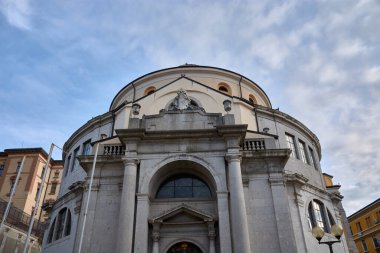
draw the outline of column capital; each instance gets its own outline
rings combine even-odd
[[[133,165],[138,165],[140,161],[138,158],[134,157],[124,157],[122,158],[124,165],[124,166]]]
[[[153,232],[152,234],[152,238],[154,242],[159,242],[160,238],[160,233],[158,232]]]
[[[225,157],[226,161],[230,163],[233,162],[238,162],[240,163],[242,158],[241,154],[229,154],[227,153]]]
[[[139,202],[145,202],[143,201],[147,202],[149,199],[149,198],[148,194],[138,193],[136,193],[137,199]]]

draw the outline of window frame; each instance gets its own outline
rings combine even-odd
[[[300,160],[306,164],[310,164],[309,163],[306,152],[306,146],[305,142],[301,141],[303,140],[298,139],[298,143],[300,156]]]
[[[89,156],[91,154],[92,148],[91,143],[91,139],[88,140],[83,143],[82,154],[82,155]]]
[[[308,145],[309,159],[310,163],[309,164],[315,168],[316,169],[317,169],[317,165],[314,153],[314,150],[309,146]]]
[[[290,133],[285,133],[285,138],[287,147],[291,150],[290,158],[291,157],[297,159],[299,159],[299,157],[297,149],[295,142],[295,138],[294,135],[288,134]]]
[[[64,174],[65,178],[67,176],[71,166],[72,154],[71,154],[67,157],[66,161],[67,165],[65,166],[65,170]]]
[[[5,166],[4,164],[0,164],[0,177],[4,174]]]
[[[72,221],[71,212],[69,208],[65,207],[58,211],[58,213],[54,219],[48,233],[47,244],[49,244],[55,241],[59,240],[68,236],[71,234]]]
[[[356,222],[356,226],[358,233],[362,232],[363,231],[362,228],[360,220],[359,222]]]
[[[72,155],[73,159],[70,169],[70,172],[74,171],[74,170],[76,166],[76,159],[78,156],[80,149],[80,147],[78,147],[75,149],[74,150]]]
[[[54,182],[52,182],[50,188],[50,190],[49,195],[53,195],[56,194],[56,190],[57,190],[58,183]]]
[[[379,249],[380,247],[380,237],[374,236],[373,235],[372,240],[373,244],[375,249]]]
[[[368,246],[364,238],[363,240],[362,238],[361,243],[362,247],[364,252],[368,252]]]
[[[210,187],[206,181],[199,177],[192,174],[182,173],[180,174],[171,175],[161,182],[155,194],[155,199],[161,200],[164,199],[212,199],[213,195]],[[199,190],[199,188],[207,189],[208,193],[203,196],[196,195],[196,191],[194,190]],[[163,197],[158,195],[166,193],[163,192],[164,188],[167,188],[172,191],[172,196],[164,195]],[[180,196],[184,193],[179,191],[180,190],[191,190],[191,196]],[[181,181],[191,179],[191,185],[181,185]],[[200,183],[202,185],[196,185]],[[198,193],[202,193],[200,190]]]
[[[328,233],[330,232],[330,229],[333,224],[330,223],[334,222],[335,225],[335,219],[334,221],[333,217],[329,217],[329,215],[332,216],[331,214],[324,204],[320,200],[314,199],[309,202],[307,209],[307,217],[309,228],[311,229],[316,226],[318,226]],[[333,221],[330,220],[333,219]]]

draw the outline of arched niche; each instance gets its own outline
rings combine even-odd
[[[195,176],[205,182],[208,186],[211,192],[212,198],[215,199],[216,197],[216,192],[218,188],[222,188],[219,178],[214,171],[210,170],[210,168],[205,166],[201,164],[199,160],[197,161],[193,158],[188,157],[188,159],[177,159],[173,161],[168,162],[156,168],[150,178],[148,186],[148,193],[151,198],[154,199],[156,195],[157,191],[162,183],[166,180],[176,175],[186,174]]]

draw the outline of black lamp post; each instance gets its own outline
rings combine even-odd
[[[318,226],[315,226],[312,230],[312,235],[317,239],[319,244],[325,244],[329,246],[330,252],[331,253],[333,253],[332,245],[335,243],[341,242],[340,239],[343,233],[343,231],[342,227],[338,224],[334,224],[331,228],[331,234],[335,236],[338,239],[334,241],[329,241],[321,242],[321,240],[325,233],[324,233],[323,229]]]

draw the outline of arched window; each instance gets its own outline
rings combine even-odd
[[[196,253],[202,253],[202,252],[199,248],[199,247],[192,243],[188,242],[179,242],[171,247],[167,252],[170,253],[179,253],[183,252]]]
[[[311,200],[308,206],[308,212],[307,216],[310,229],[311,228],[318,226],[324,230],[325,232],[329,232],[329,224],[327,218],[326,211],[324,206],[323,203],[317,200]]]
[[[218,86],[218,90],[225,93],[229,95],[231,95],[231,89],[228,84],[221,82],[223,83],[219,83]]]
[[[48,241],[46,242],[50,243],[53,241],[60,239],[69,235],[70,235],[71,229],[71,214],[69,209],[67,208],[62,208],[58,213],[57,217],[54,219],[49,231],[48,237]]]
[[[211,193],[210,189],[206,183],[198,177],[192,175],[184,174],[176,175],[171,177],[163,182],[160,186],[156,194],[156,198],[211,198]]]
[[[153,94],[156,90],[157,89],[153,86],[151,86],[145,90],[144,94],[145,96],[148,95]]]
[[[254,95],[250,94],[249,97],[249,102],[252,104],[257,104],[257,101]]]

